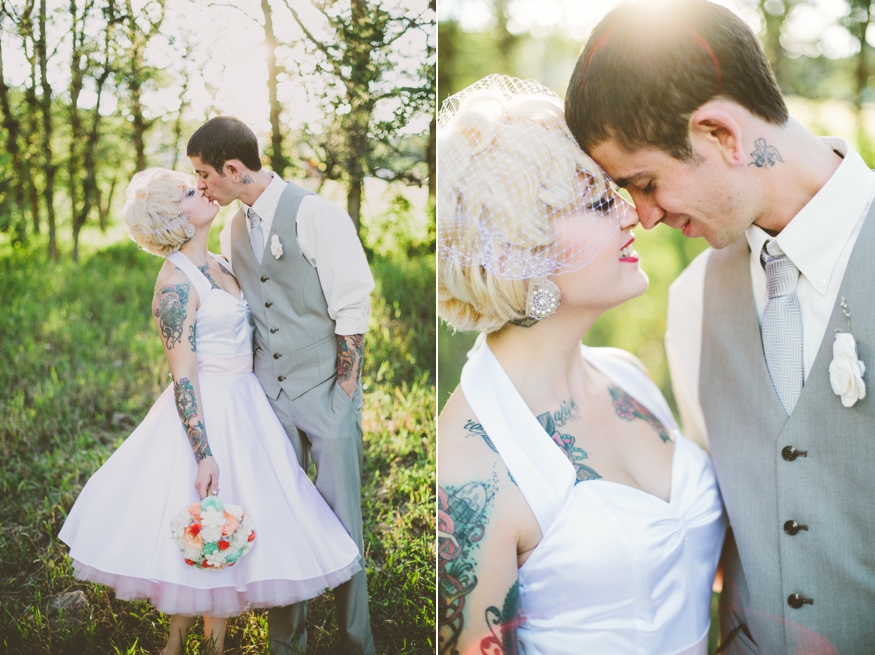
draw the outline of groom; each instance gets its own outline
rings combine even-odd
[[[305,471],[311,455],[317,468],[316,486],[363,553],[361,502],[362,446],[361,414],[362,394],[360,379],[363,345],[374,282],[360,242],[349,216],[335,205],[262,168],[256,136],[248,126],[234,117],[220,116],[207,121],[190,138],[186,150],[204,194],[223,207],[238,199],[243,206],[221,232],[222,253],[229,258],[256,321],[254,370],[297,453],[299,463]],[[372,655],[375,648],[370,630],[365,570],[335,589],[336,618],[342,637],[342,653]],[[306,652],[306,601],[287,607],[269,609],[270,653],[287,655]]]
[[[732,528],[724,546],[719,653],[870,655],[875,652],[875,520],[871,506],[875,493],[875,408],[871,392],[863,398],[858,359],[875,368],[875,207],[875,175],[844,139],[817,138],[790,117],[765,55],[749,27],[728,9],[700,0],[667,6],[641,2],[619,6],[598,23],[579,59],[567,92],[566,118],[578,142],[634,200],[642,225],[649,229],[662,222],[689,237],[704,237],[712,247],[690,265],[671,288],[666,343],[675,394],[687,432],[710,447]],[[834,356],[837,329],[848,347]]]

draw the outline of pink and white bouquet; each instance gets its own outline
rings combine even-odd
[[[182,553],[186,564],[201,569],[220,569],[233,565],[252,548],[255,538],[254,521],[240,506],[224,503],[216,497],[208,496],[198,503],[193,503],[173,517],[170,526],[172,537]]]

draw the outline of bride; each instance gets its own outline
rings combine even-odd
[[[152,311],[173,379],[142,422],[83,488],[60,532],[60,539],[69,545],[75,574],[80,579],[112,586],[121,600],[148,599],[157,609],[170,615],[168,641],[161,655],[182,655],[195,616],[203,614],[205,638],[215,653],[222,653],[227,618],[256,607],[281,607],[313,597],[345,581],[361,568],[360,551],[299,465],[293,448],[253,372],[253,329],[250,308],[227,262],[207,251],[207,239],[219,207],[196,189],[191,177],[164,169],[149,169],[136,175],[128,187],[125,220],[130,235],[145,251],[166,258],[158,273]],[[200,516],[200,500],[221,493],[225,501],[242,506],[255,522],[252,550],[233,566],[214,571],[185,559],[171,536],[171,519],[182,509]],[[207,553],[210,544],[204,545],[204,532],[185,530],[185,544]],[[229,542],[218,541],[218,550],[228,550]]]
[[[648,282],[633,246],[637,214],[597,165],[580,150],[564,122],[562,101],[537,83],[492,75],[445,101],[439,118],[438,305],[441,317],[457,329],[482,333],[439,420],[439,653],[488,653],[704,655],[707,651],[711,589],[727,522],[711,464],[707,454],[681,434],[662,395],[634,355],[616,349],[582,347],[581,340],[601,313],[645,292]]]

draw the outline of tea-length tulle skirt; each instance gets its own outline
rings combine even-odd
[[[69,545],[76,577],[111,586],[123,600],[147,599],[158,609],[169,614],[231,616],[250,608],[288,605],[312,597],[349,579],[361,567],[359,550],[299,465],[292,447],[254,374],[212,375],[201,373],[199,379],[209,445],[219,467],[220,499],[243,507],[255,521],[256,538],[252,550],[233,566],[220,570],[199,570],[186,564],[169,531],[172,516],[199,499],[193,485],[198,467],[175,407],[172,386],[163,392],[140,425],[86,484],[60,532],[60,539]]]

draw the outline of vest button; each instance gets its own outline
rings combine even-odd
[[[787,600],[789,606],[794,609],[799,609],[805,604],[813,605],[813,599],[805,597],[798,593],[794,593],[789,596]]]
[[[282,354],[274,353],[273,356],[274,359],[278,359],[282,357]]]
[[[269,277],[263,276],[260,279],[261,282],[263,283],[269,280]]]
[[[282,382],[287,378],[284,376],[278,376],[277,379],[278,382]]]
[[[279,330],[276,328],[270,328],[270,333],[272,334],[277,332]]]
[[[787,446],[782,449],[782,457],[787,461],[793,461],[799,456],[803,457],[807,457],[807,451],[798,450],[792,446]]]
[[[783,529],[787,534],[792,536],[797,534],[801,530],[807,531],[809,526],[801,524],[794,520],[789,520],[784,523]]]
[[[266,308],[270,308],[271,307],[273,303],[271,302],[265,302],[265,306]]]

